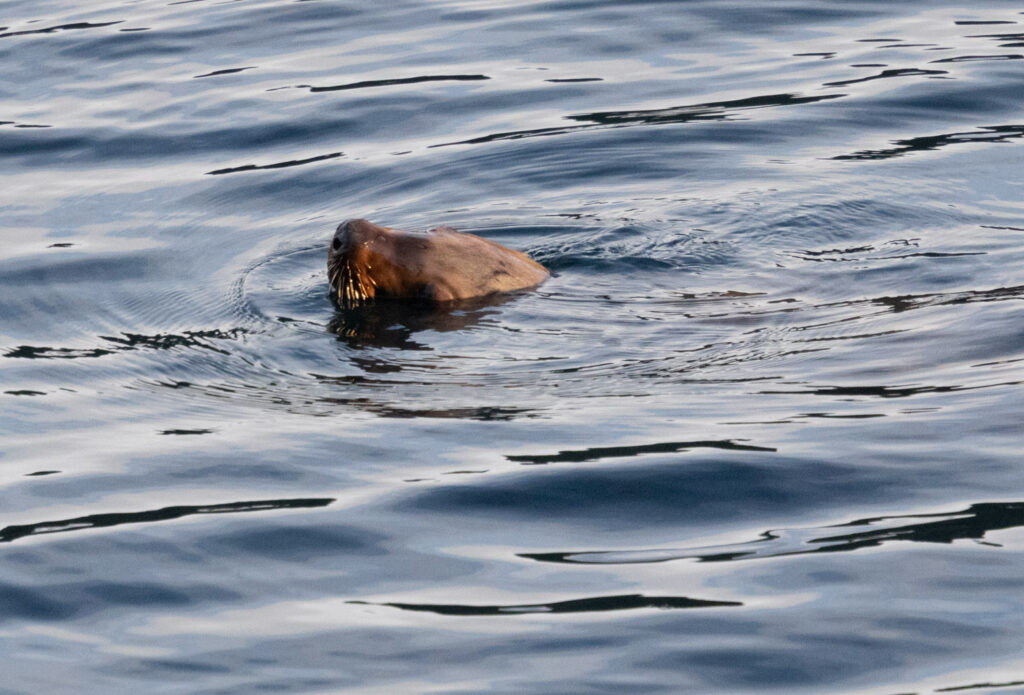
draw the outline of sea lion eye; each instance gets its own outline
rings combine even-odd
[[[338,251],[340,248],[342,244],[340,238],[336,237],[333,238],[332,247],[334,251]]]

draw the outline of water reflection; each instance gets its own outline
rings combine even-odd
[[[227,356],[230,352],[216,345],[213,340],[234,340],[247,331],[237,328],[227,330],[217,329],[186,331],[179,334],[162,334],[150,335],[130,333],[123,333],[117,336],[97,336],[113,347],[93,348],[71,348],[44,346],[23,345],[9,349],[2,357],[21,359],[71,359],[100,357],[123,351],[131,351],[140,349],[169,350],[182,347],[207,350]]]
[[[736,451],[776,452],[778,449],[737,443],[730,440],[713,441],[668,442],[642,445],[588,448],[580,450],[565,450],[549,455],[507,455],[506,460],[531,465],[538,465],[554,463],[576,463],[597,460],[604,458],[615,458],[632,457],[648,454],[676,453],[698,448],[707,448]]]
[[[326,154],[301,159],[297,159],[271,163],[263,165],[249,164],[218,169],[207,172],[207,175],[219,175],[244,172],[288,168],[343,157],[345,153],[339,152],[334,152]]]
[[[983,682],[957,686],[953,686],[935,689],[933,692],[938,693],[948,693],[961,692],[973,690],[982,690],[986,691],[1020,686],[1024,686],[1024,680],[1012,680],[1014,681],[994,682]],[[1001,691],[1002,692],[1013,692],[1011,691]]]
[[[865,518],[829,527],[765,531],[759,539],[743,543],[693,548],[637,550],[536,553],[523,553],[518,556],[545,562],[595,564],[620,564],[653,563],[684,559],[711,562],[769,558],[816,553],[844,552],[877,546],[894,541],[904,541],[948,544],[961,539],[982,540],[988,532],[1024,526],[1024,502],[1005,503],[979,503],[957,512]],[[865,527],[850,533],[837,533],[832,529]],[[917,523],[900,523],[907,519],[922,520]]]
[[[975,131],[967,131],[894,140],[895,147],[875,150],[865,150],[833,157],[836,160],[881,160],[899,157],[917,152],[930,151],[954,145],[977,143],[1002,143],[1024,137],[1024,125],[1001,125],[999,126],[987,126]]]
[[[994,61],[1017,60],[1024,59],[1024,55],[1018,54],[1004,54],[1000,55],[967,55],[934,60],[930,63],[948,63],[967,62],[990,61]]]
[[[640,594],[629,594],[578,599],[548,603],[508,605],[427,604],[389,602],[377,604],[360,601],[349,601],[353,604],[387,606],[408,611],[427,612],[452,616],[503,616],[530,614],[564,614],[602,612],[643,609],[680,609],[742,606],[742,602],[694,599],[685,597],[657,596],[647,596]]]
[[[194,515],[234,513],[324,507],[336,501],[332,498],[296,498],[294,499],[279,499],[190,506],[174,506],[140,512],[120,513],[101,513],[66,519],[47,521],[23,525],[11,525],[0,529],[0,542],[10,542],[26,537],[132,524],[148,523],[171,520]]]
[[[649,110],[600,112],[566,116],[569,120],[606,125],[683,123],[698,120],[722,120],[730,118],[733,113],[754,109],[795,106],[837,99],[846,96],[841,94],[806,96],[789,93],[781,93],[757,96],[733,100],[701,103],[692,105]]]
[[[513,300],[522,293],[507,293],[445,303],[441,305],[401,300],[380,299],[371,305],[347,309],[339,309],[328,325],[328,329],[351,348],[382,347],[409,350],[428,350],[426,346],[411,339],[417,332],[432,331],[442,333],[469,329],[498,314],[495,308]]]
[[[929,70],[913,68],[905,69],[892,69],[884,70],[876,75],[865,77],[824,83],[824,86],[829,87],[843,86],[883,79],[908,76],[924,76],[945,75],[949,72],[942,70]]]
[[[939,394],[1018,385],[1020,381],[1012,381],[968,386],[960,385],[927,386],[911,387],[885,386],[831,386],[806,389],[781,390],[765,390],[759,393],[766,394],[811,394],[833,398],[866,397],[882,398],[886,399],[911,397],[923,394]]]
[[[478,74],[457,74],[455,75],[426,75],[412,77],[362,81],[337,85],[325,86],[297,85],[296,88],[305,88],[314,93],[359,89],[388,86],[451,81],[480,81],[492,79],[486,75]]]
[[[639,125],[680,124],[699,121],[727,121],[738,113],[754,109],[808,104],[841,98],[844,94],[805,96],[789,93],[782,93],[725,101],[701,103],[690,105],[647,110],[613,111],[565,115],[564,119],[582,123],[582,125],[540,128],[496,133],[460,141],[435,144],[430,147],[442,147],[452,145],[481,144],[505,140],[511,140],[565,134],[585,129]]]
[[[0,359],[6,528],[1,528],[4,688],[43,693],[55,682],[89,682],[108,692],[142,692],[187,673],[197,692],[481,690],[540,692],[927,691],[914,674],[935,673],[937,686],[1011,681],[1021,632],[1019,551],[975,546],[1019,534],[1022,503],[970,505],[1019,485],[1020,298],[1024,297],[1018,162],[1021,47],[1021,8],[886,3],[612,2],[522,3],[476,0],[414,3],[232,2],[77,3],[49,0],[3,20],[4,83]],[[323,230],[351,209],[411,226],[444,221],[538,252],[562,277],[528,297],[442,309],[379,304],[369,312],[335,312],[325,294]],[[97,640],[138,642],[140,625],[198,623],[204,628],[144,635],[166,660],[116,655]],[[910,500],[934,500],[933,513],[859,520],[865,508],[913,511]],[[196,500],[238,500],[242,489],[281,499],[196,506]],[[727,561],[787,556],[787,560],[745,565]],[[970,26],[1016,18],[1017,27]],[[344,487],[346,505],[323,496]]]
[[[247,66],[245,67],[221,69],[194,76],[194,79],[234,74],[248,70],[255,69],[255,66]]]
[[[0,38],[37,34],[50,34],[67,31],[105,27],[123,23],[124,19],[116,21],[95,23],[85,22],[74,22],[37,29],[16,31],[12,31],[4,33],[0,33]]]
[[[1001,41],[1006,43],[999,43],[1000,47],[1024,47],[1024,33],[1019,32],[1013,33],[989,34],[968,36],[968,38],[990,38],[996,41]]]

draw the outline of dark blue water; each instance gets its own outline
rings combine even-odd
[[[0,36],[0,693],[972,693],[1024,693],[1024,243],[1024,4],[1009,2],[526,2],[434,0],[420,2],[0,0]],[[339,316],[327,296],[326,245],[337,222],[353,216],[413,231],[445,223],[529,252],[556,272],[538,291],[455,311],[380,310]]]

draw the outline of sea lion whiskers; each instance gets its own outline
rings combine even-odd
[[[339,304],[347,308],[352,308],[364,302],[375,294],[368,289],[368,284],[377,285],[371,278],[365,277],[351,258],[341,257],[331,266],[329,277],[332,287],[336,289],[336,298]]]

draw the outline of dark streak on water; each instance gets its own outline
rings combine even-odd
[[[489,80],[489,76],[483,75],[427,75],[413,77],[363,81],[346,84],[327,86],[318,86],[300,85],[300,87],[307,88],[314,93],[388,86],[414,84],[429,82],[466,81]]]
[[[268,500],[253,502],[238,502],[197,506],[182,506],[168,507],[144,512],[95,514],[77,518],[6,527],[0,530],[0,542],[10,542],[29,536],[108,527],[129,524],[150,523],[177,519],[191,515],[214,514],[322,507],[332,503],[334,499],[292,499],[288,500]]]
[[[381,605],[409,611],[428,612],[444,615],[457,616],[476,616],[521,615],[536,613],[584,613],[629,610],[647,608],[666,609],[741,606],[740,602],[718,601],[708,601],[683,597],[650,597],[637,594],[632,595],[608,596],[564,601],[546,604],[510,605],[486,605],[474,606],[457,604],[453,605],[442,605],[395,603],[386,603]],[[365,604],[365,602],[352,601],[353,604]]]
[[[210,175],[218,175],[241,172],[284,168],[296,166],[342,157],[344,153],[338,152],[297,160],[292,160],[263,165],[259,165],[249,164],[236,167],[224,168],[211,171],[206,173]]]
[[[777,449],[739,444],[731,441],[695,441],[691,442],[669,442],[643,445],[591,448],[580,450],[569,450],[550,455],[533,455],[505,456],[508,460],[533,465],[553,463],[583,462],[607,458],[617,458],[639,456],[644,454],[667,453],[675,453],[696,448],[707,448],[727,450],[773,452]]]
[[[36,34],[48,34],[65,31],[87,29],[109,26],[121,23],[120,21],[114,21],[112,22],[93,23],[85,22],[80,22],[57,25],[44,28],[19,31],[12,31],[4,33],[0,33],[0,38],[20,36]],[[7,26],[2,28],[6,30]]]
[[[254,69],[253,65],[245,67],[221,69],[195,76],[193,78],[201,78],[234,74],[247,70]]]
[[[960,512],[916,515],[912,519],[939,517],[938,521],[900,525],[901,517],[863,519],[821,529],[792,529],[784,531],[765,531],[757,541],[722,546],[675,550],[671,549],[524,554],[520,557],[549,562],[601,564],[623,564],[657,562],[682,559],[693,559],[705,562],[777,557],[809,553],[843,552],[872,547],[895,541],[910,541],[948,544],[961,539],[983,539],[988,532],[1024,526],[1024,503],[980,503]],[[882,526],[854,533],[836,535],[832,528],[845,527],[869,527]]]
[[[860,693],[1019,692],[1024,681],[1024,464],[1021,459],[1024,370],[1024,6],[1010,2],[615,2],[160,0],[126,3],[0,0],[0,235],[0,641],[3,693],[137,693]],[[410,230],[449,224],[531,253],[555,272],[538,290],[438,309],[385,303],[339,313],[326,295],[325,246],[339,220],[358,216]]]

